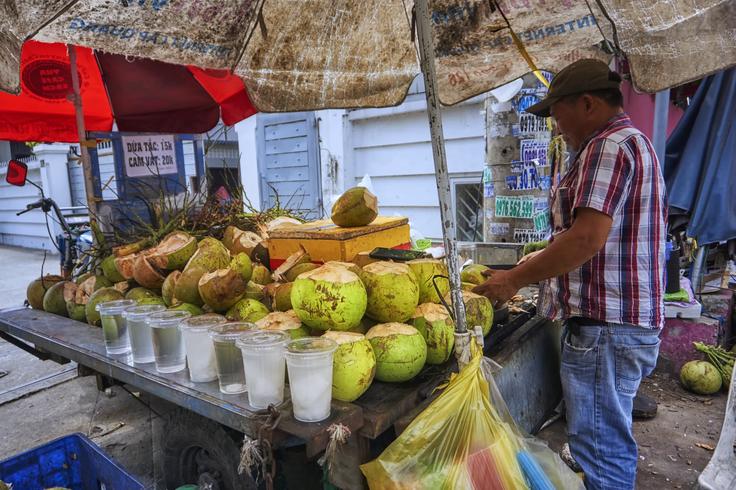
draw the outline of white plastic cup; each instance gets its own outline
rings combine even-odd
[[[283,401],[283,396],[285,377],[285,365],[284,354],[285,346],[291,337],[287,334],[279,331],[254,330],[243,334],[238,338],[237,345],[242,353],[243,365],[248,385],[248,399],[251,406],[257,409],[265,409],[270,405],[279,406]]]
[[[145,321],[150,314],[167,309],[162,305],[138,305],[136,306],[131,306],[125,309],[123,316],[126,321],[132,354],[133,362],[142,364],[154,362],[155,358],[153,348],[153,344],[151,328]]]
[[[182,333],[189,371],[190,380],[197,383],[214,381],[218,379],[216,365],[214,346],[209,334],[209,328],[226,322],[225,316],[216,314],[205,314],[183,320],[179,327]]]
[[[101,322],[107,355],[119,355],[129,353],[131,349],[126,320],[122,313],[128,308],[136,304],[135,300],[116,300],[97,304],[96,309],[100,314]]]
[[[333,355],[337,347],[337,343],[332,340],[318,337],[307,337],[290,341],[287,345],[285,352],[294,417],[298,420],[304,422],[316,422],[324,420],[330,416],[332,395]]]
[[[151,327],[154,353],[154,359],[156,370],[160,373],[174,373],[182,370],[186,368],[186,356],[181,333],[179,329],[180,323],[192,315],[187,311],[167,310],[150,314],[147,318],[146,322]]]
[[[237,394],[245,392],[247,388],[241,350],[235,343],[244,332],[256,329],[254,323],[242,322],[219,324],[212,327],[208,330],[214,346],[218,381],[220,390],[224,394]]]

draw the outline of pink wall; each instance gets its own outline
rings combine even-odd
[[[651,139],[653,126],[655,99],[653,94],[639,93],[636,92],[630,82],[624,81],[621,86],[621,88],[624,98],[624,109],[629,115],[634,125]],[[682,110],[670,103],[669,107],[667,135],[670,134],[683,114]]]

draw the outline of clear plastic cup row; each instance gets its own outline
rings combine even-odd
[[[162,305],[138,305],[132,300],[119,300],[96,305],[101,317],[106,347],[109,354],[126,354],[132,350],[134,363],[155,362],[156,370],[162,373],[175,373],[189,367],[189,377],[194,382],[210,382],[218,379],[221,393],[229,395],[247,392],[249,404],[258,410],[283,403],[286,368],[288,370],[294,417],[302,422],[314,422],[326,419],[330,416],[333,354],[338,345],[330,339],[310,337],[293,340],[285,332],[258,330],[253,323],[227,323],[223,316],[215,314],[200,315],[195,317],[184,311],[167,310]]]

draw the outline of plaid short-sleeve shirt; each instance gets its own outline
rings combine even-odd
[[[605,246],[590,260],[577,269],[561,276],[544,281],[540,291],[539,312],[552,319],[563,319],[578,316],[614,323],[623,323],[660,329],[664,321],[664,277],[666,220],[665,187],[659,164],[652,145],[648,138],[635,128],[626,114],[620,114],[611,119],[603,129],[589,138],[566,174],[550,194],[551,238],[571,228],[577,207],[591,208],[610,216],[613,221]]]

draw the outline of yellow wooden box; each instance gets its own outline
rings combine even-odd
[[[367,226],[352,228],[342,228],[337,226],[330,220],[320,220],[277,230],[270,233],[268,249],[272,268],[276,268],[290,255],[298,251],[301,246],[307,251],[313,262],[321,263],[333,260],[342,261],[351,261],[359,252],[370,251],[378,247],[406,249],[410,247],[410,230],[407,217],[379,217],[374,222]]]

